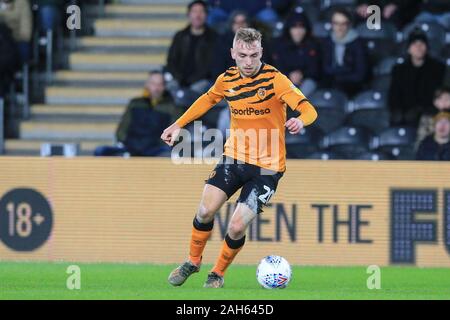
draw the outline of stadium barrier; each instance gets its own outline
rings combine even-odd
[[[167,158],[39,158],[7,157],[0,159],[0,260],[15,260],[101,262],[179,263],[186,258],[193,217],[198,205],[204,182],[214,165],[175,165]],[[450,163],[392,162],[289,160],[287,170],[271,203],[251,226],[245,247],[235,260],[238,264],[254,264],[267,254],[278,254],[287,258],[290,263],[301,265],[385,265],[450,266]],[[217,215],[214,231],[204,254],[204,262],[211,263],[215,260],[237,197],[235,194]]]

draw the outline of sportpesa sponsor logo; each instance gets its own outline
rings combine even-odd
[[[256,109],[252,107],[247,107],[244,109],[235,109],[231,107],[231,110],[232,114],[237,115],[263,115],[268,114],[271,112],[270,108],[262,109]]]

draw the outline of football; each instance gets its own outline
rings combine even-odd
[[[257,268],[256,276],[258,281],[260,285],[267,289],[279,289],[287,287],[291,279],[292,272],[291,267],[287,260],[281,256],[273,255],[269,255],[262,259],[259,264]]]

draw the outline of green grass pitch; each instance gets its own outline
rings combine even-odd
[[[203,289],[202,285],[211,266],[205,265],[199,273],[195,274],[181,287],[171,287],[167,281],[167,276],[175,265],[123,264],[77,264],[81,270],[81,290],[69,290],[66,285],[67,279],[71,275],[66,273],[68,266],[76,263],[46,263],[0,262],[0,299],[159,299],[163,300],[230,299],[242,300],[247,299],[257,300],[274,299],[440,299],[450,299],[450,268],[381,267],[381,290],[369,290],[366,283],[369,276],[364,267],[325,267],[299,266],[293,267],[293,278],[287,289],[277,290],[265,290],[258,285],[255,274],[256,266],[231,266],[225,278],[225,287],[221,289]]]

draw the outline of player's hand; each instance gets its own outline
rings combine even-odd
[[[173,124],[164,130],[161,136],[161,139],[168,145],[172,147],[179,134],[181,129],[179,125],[175,123],[173,123]]]
[[[298,134],[300,131],[304,126],[303,122],[300,119],[296,118],[290,118],[285,124],[285,126],[288,130],[290,134]]]

